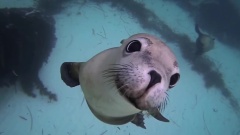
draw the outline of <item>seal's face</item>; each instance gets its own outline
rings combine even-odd
[[[113,66],[113,67],[106,71],[107,73],[106,75],[114,80],[115,85],[121,94],[128,100],[136,107],[142,110],[146,110],[157,107],[164,110],[167,100],[167,90],[175,86],[180,77],[178,65],[175,57],[171,51],[163,42],[151,35],[145,34],[138,34],[132,36],[128,39],[122,41],[121,52],[121,58]]]

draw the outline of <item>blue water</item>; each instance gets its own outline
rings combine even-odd
[[[225,97],[215,88],[206,88],[202,76],[192,70],[190,65],[183,57],[176,43],[169,42],[162,38],[173,51],[177,58],[181,72],[181,78],[177,86],[170,90],[169,95],[169,102],[163,114],[171,121],[167,123],[160,122],[151,117],[145,117],[145,124],[148,129],[142,129],[130,123],[118,126],[109,125],[101,122],[91,113],[85,101],[80,87],[71,88],[65,85],[60,77],[59,68],[62,63],[66,61],[86,61],[99,52],[109,48],[119,46],[121,40],[128,37],[133,34],[142,32],[154,34],[160,38],[163,36],[156,33],[142,28],[134,17],[124,11],[120,11],[106,4],[96,5],[98,4],[88,2],[80,7],[76,4],[68,4],[66,9],[59,14],[55,15],[57,43],[48,60],[40,70],[39,75],[42,81],[46,87],[58,95],[58,102],[49,102],[46,97],[37,96],[37,98],[33,98],[29,97],[22,92],[19,83],[9,88],[0,88],[5,89],[0,104],[0,135],[85,135],[166,135],[240,135],[240,114],[236,113]],[[240,104],[240,87],[239,78],[240,74],[239,70],[240,64],[239,58],[240,52],[228,47],[216,39],[215,44],[215,48],[206,54],[217,66],[219,71],[223,74],[224,81]],[[167,2],[163,0],[156,2],[151,2],[145,3],[147,8],[154,12],[171,28],[177,33],[184,33],[190,36],[191,41],[195,41],[197,35],[192,27],[194,22],[188,13],[173,3]],[[6,0],[0,0],[0,7],[24,7],[28,7],[32,5],[31,1],[21,2],[13,0],[13,4]],[[32,126],[31,124],[29,111],[31,112],[32,118]],[[23,120],[19,116],[24,116],[27,120]],[[17,93],[10,89],[17,89]]]

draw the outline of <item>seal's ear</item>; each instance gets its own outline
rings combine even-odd
[[[81,63],[73,62],[64,62],[61,66],[60,70],[61,74],[61,78],[65,83],[67,85],[71,87],[74,87],[80,85],[79,78],[79,71]]]
[[[123,44],[123,43],[125,39],[124,39],[119,42],[122,44]]]

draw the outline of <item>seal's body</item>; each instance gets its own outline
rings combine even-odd
[[[205,34],[204,34],[200,31],[199,27],[196,23],[195,28],[196,33],[197,31],[198,37],[196,41],[196,55],[200,55],[204,54],[204,53],[209,51],[214,48],[214,40],[216,40],[209,35]]]
[[[86,62],[75,63],[73,62],[66,62],[61,65],[61,77],[64,82],[71,87],[76,86],[80,84],[87,102],[90,109],[97,118],[106,123],[118,125],[120,124],[124,124],[131,121],[138,126],[145,128],[141,112],[146,111],[158,120],[168,122],[168,120],[162,116],[159,110],[164,109],[167,100],[167,90],[175,85],[180,77],[178,65],[175,57],[171,51],[163,42],[151,35],[145,34],[136,34],[125,40],[122,40],[122,46],[113,48],[104,51],[98,54]]]

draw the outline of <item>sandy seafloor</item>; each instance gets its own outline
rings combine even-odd
[[[85,101],[82,93],[80,87],[70,88],[64,84],[60,77],[59,69],[62,62],[69,61],[85,61],[103,50],[120,45],[120,41],[130,35],[141,32],[154,34],[160,38],[162,36],[142,28],[134,18],[125,11],[119,11],[106,4],[100,5],[93,3],[88,3],[82,6],[76,4],[68,4],[66,9],[59,14],[55,16],[56,22],[56,29],[57,43],[48,60],[44,65],[39,73],[40,78],[48,89],[58,94],[58,102],[48,102],[48,98],[39,96],[34,99],[26,95],[22,92],[19,84],[16,84],[17,93],[14,85],[10,88],[5,88],[7,91],[0,96],[0,135],[114,135],[112,134],[121,135],[240,135],[240,115],[234,112],[227,99],[223,97],[217,89],[213,88],[209,89],[205,88],[202,76],[191,70],[191,65],[183,59],[176,43],[165,42],[174,52],[179,62],[181,73],[181,78],[177,86],[169,91],[169,101],[163,115],[169,119],[169,123],[160,122],[151,117],[145,117],[145,124],[148,129],[142,129],[130,123],[125,125],[116,126],[105,124],[96,119],[90,111]],[[219,69],[223,75],[228,87],[236,98],[240,103],[240,87],[239,78],[240,74],[239,70],[240,64],[239,58],[240,54],[239,52],[225,46],[216,40],[214,49],[206,54],[210,58],[219,65]],[[156,2],[149,1],[145,6],[153,11],[172,28],[179,33],[184,33],[190,36],[193,41],[198,37],[194,30],[194,23],[187,13],[172,3],[164,2],[160,0]],[[12,6],[5,0],[0,0],[1,8],[5,6]],[[31,127],[30,115],[27,108],[29,108],[32,114],[32,127]],[[23,120],[19,116],[27,117],[27,120]],[[27,7],[33,3],[25,3]],[[106,37],[103,36],[105,31]],[[38,94],[37,90],[34,91]]]

